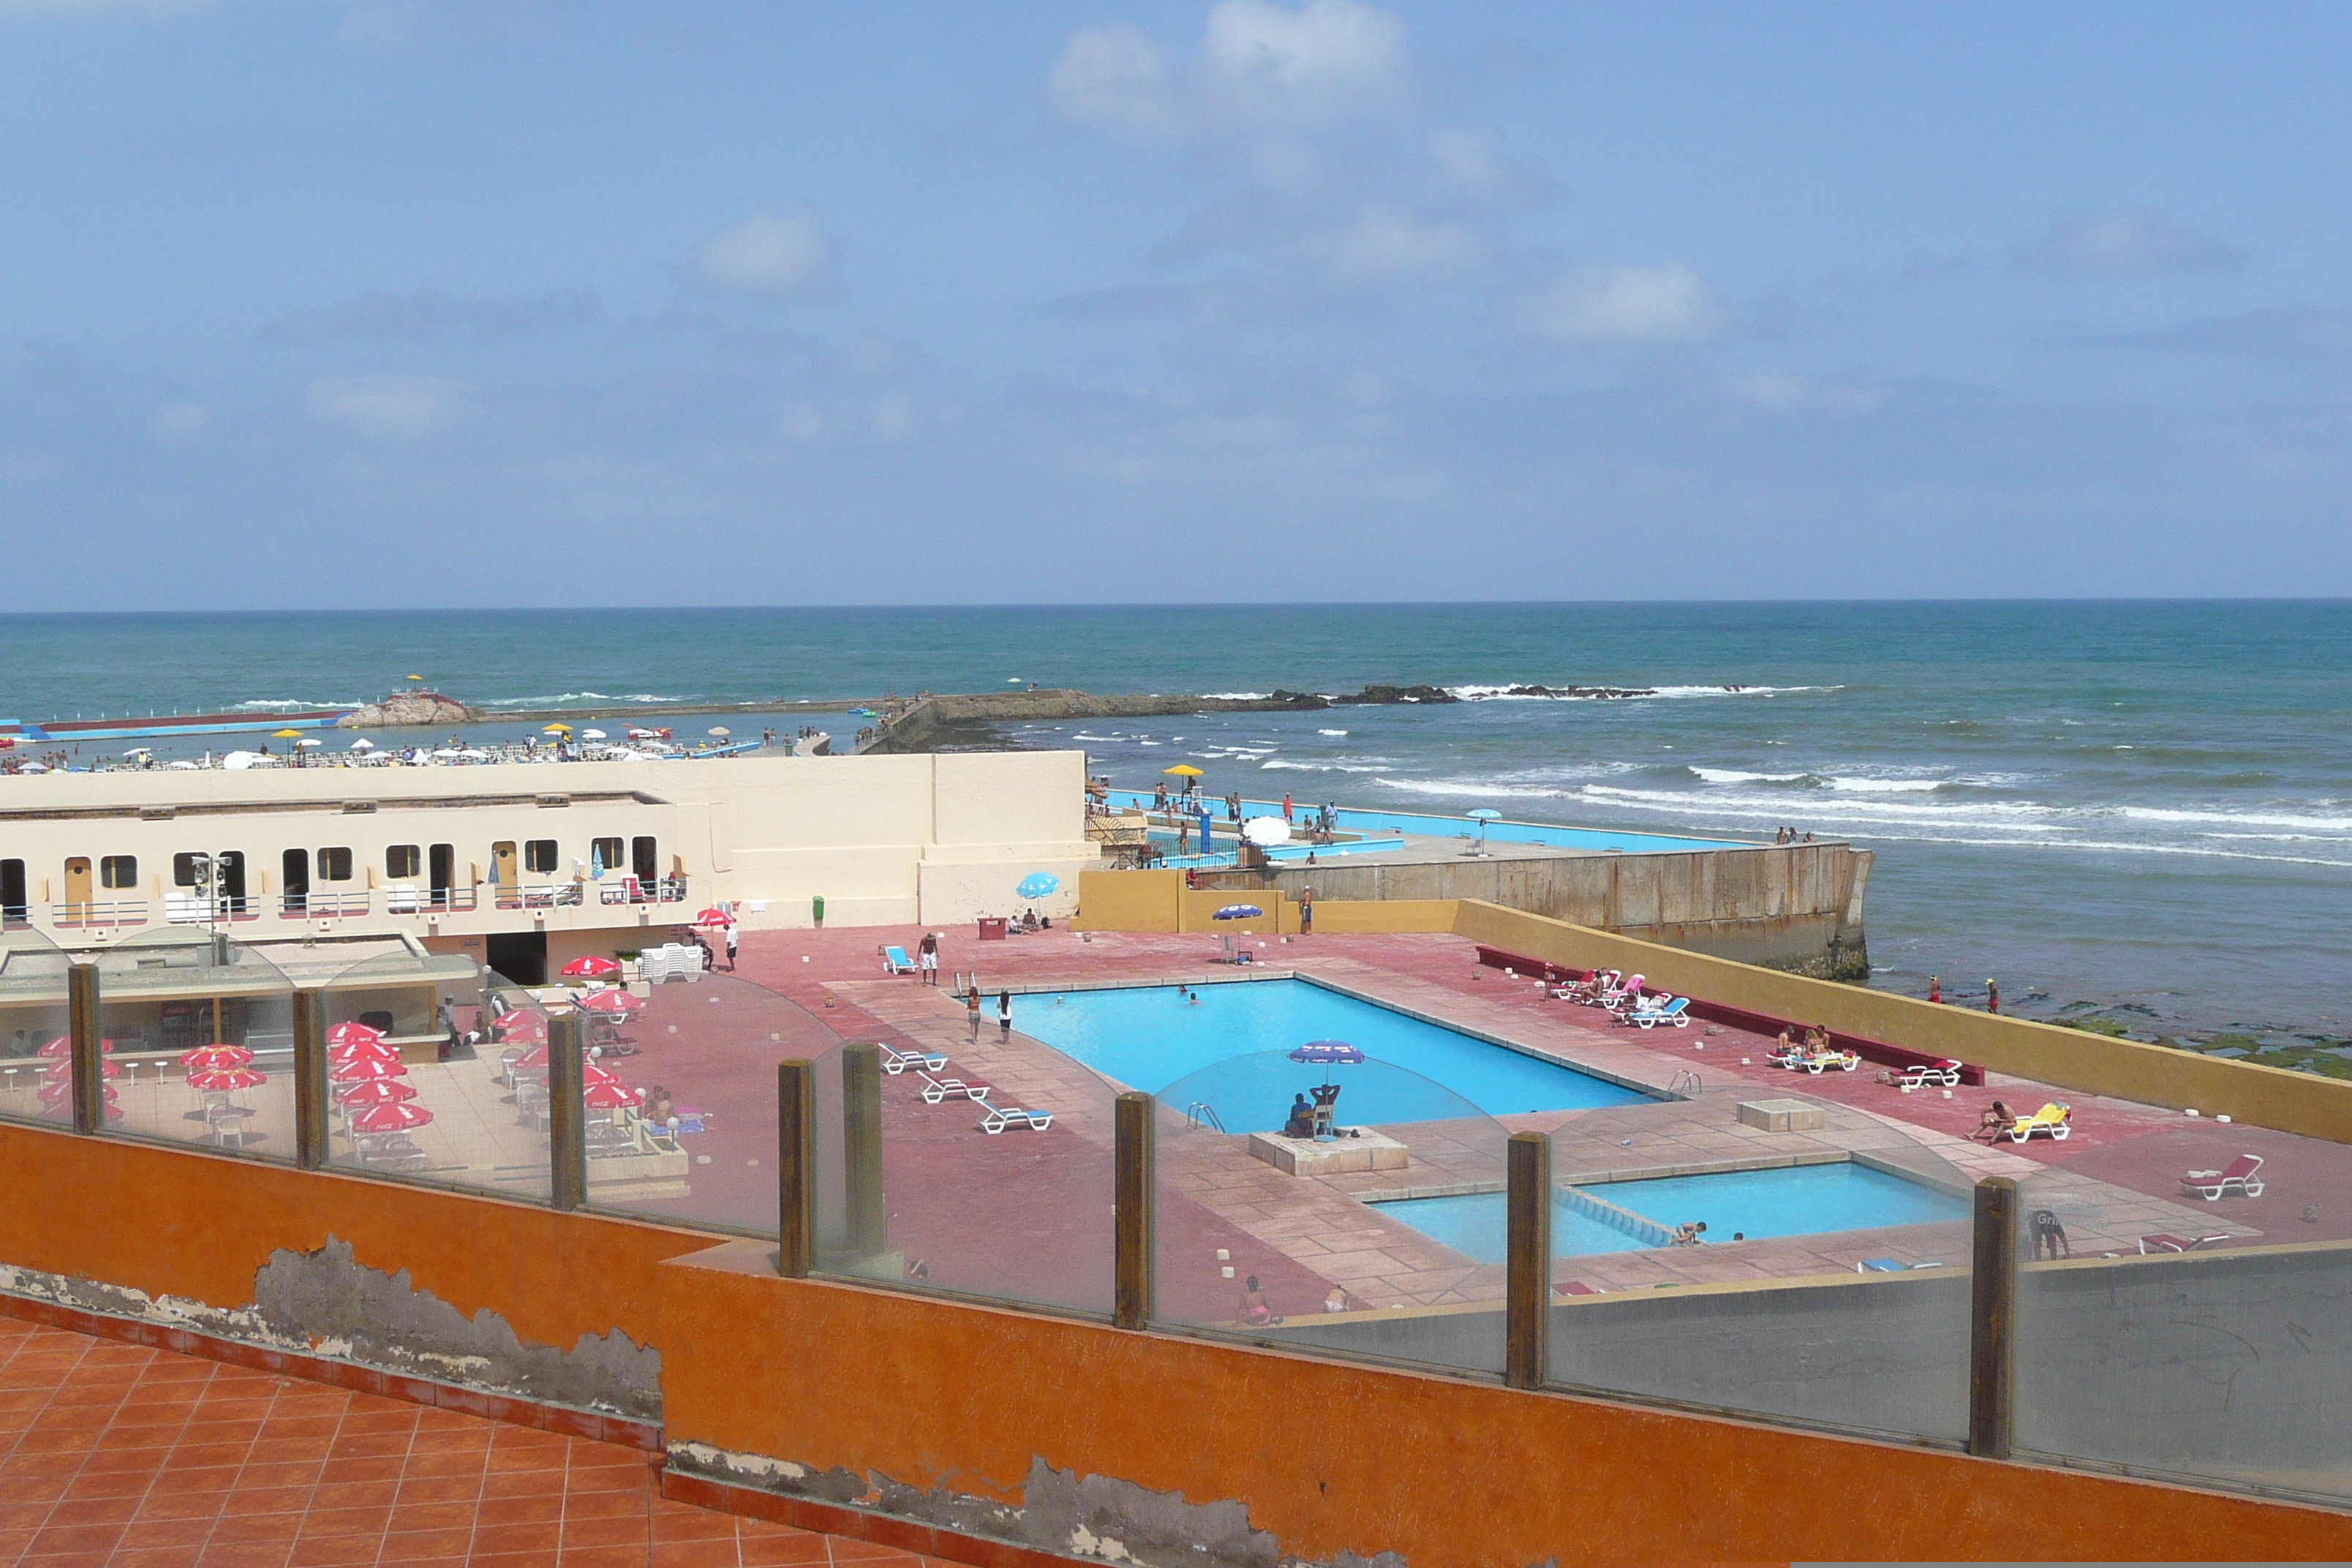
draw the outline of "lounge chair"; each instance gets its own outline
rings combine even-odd
[[[1960,1083],[1963,1063],[1955,1058],[1943,1058],[1931,1065],[1915,1065],[1903,1068],[1895,1080],[1900,1088],[1914,1089],[1931,1086],[1956,1087]]]
[[[1643,1009],[1633,1009],[1618,1016],[1619,1021],[1647,1030],[1663,1024],[1675,1027],[1686,1027],[1689,1021],[1686,1011],[1690,1004],[1688,997],[1675,997],[1663,1005]]]
[[[2263,1163],[2263,1157],[2250,1153],[2240,1154],[2226,1169],[2216,1171],[2194,1171],[2185,1173],[2180,1180],[2184,1192],[2200,1196],[2209,1202],[2214,1201],[2234,1190],[2246,1197],[2261,1197],[2265,1186],[2258,1173]]]
[[[2142,1255],[2192,1252],[2201,1247],[2215,1246],[2228,1238],[2226,1233],[2186,1237],[2165,1234],[2146,1235],[2138,1238],[2139,1250]]]
[[[917,967],[909,959],[901,945],[886,945],[882,951],[887,973],[894,975],[917,973]]]
[[[2017,1118],[2011,1126],[1997,1134],[1996,1139],[2004,1136],[2014,1143],[2023,1143],[2038,1133],[2047,1135],[2056,1141],[2064,1141],[2071,1133],[2071,1106],[2053,1102],[2046,1104],[2031,1116]]]
[[[948,1059],[944,1054],[918,1052],[900,1053],[885,1044],[877,1045],[882,1070],[892,1077],[900,1075],[911,1068],[936,1073],[944,1068]]]
[[[959,1079],[933,1077],[930,1071],[918,1068],[917,1075],[922,1085],[920,1094],[926,1103],[937,1105],[952,1097],[961,1097],[976,1101],[982,1100],[991,1090],[991,1086],[968,1084]]]
[[[1829,1050],[1806,1056],[1801,1060],[1801,1068],[1811,1075],[1819,1076],[1828,1070],[1853,1072],[1859,1069],[1862,1060],[1858,1054],[1848,1051]]]
[[[989,1104],[982,1097],[987,1091],[982,1089],[971,1097],[982,1107],[984,1114],[979,1129],[988,1135],[999,1134],[1009,1127],[1023,1127],[1034,1131],[1044,1131],[1049,1127],[1052,1118],[1051,1111],[1034,1111],[1016,1107],[1000,1108]]]

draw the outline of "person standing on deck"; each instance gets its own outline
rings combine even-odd
[[[923,982],[933,986],[938,985],[939,962],[939,944],[937,932],[927,932],[918,946],[919,972]]]
[[[1012,1009],[1009,992],[1000,992],[998,1002],[998,1020],[1000,1026],[1000,1044],[1008,1043],[1012,1022]]]
[[[971,1041],[976,1045],[982,1016],[982,996],[975,981],[969,988],[966,995],[967,1012]]]
[[[1313,928],[1314,908],[1314,897],[1311,885],[1302,887],[1299,901],[1300,934],[1311,934]]]
[[[736,970],[740,942],[740,925],[730,922],[725,929],[725,944],[729,973],[732,973]]]
[[[1291,794],[1286,790],[1283,799],[1282,807],[1283,819],[1286,823],[1290,823],[1293,818],[1293,799]]]

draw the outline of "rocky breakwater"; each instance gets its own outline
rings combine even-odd
[[[357,729],[401,728],[435,728],[477,721],[482,715],[456,700],[430,691],[394,692],[377,701],[365,704],[337,721],[340,727]]]
[[[1054,720],[1146,718],[1207,712],[1309,710],[1356,705],[1455,703],[1462,700],[1442,687],[1372,685],[1349,695],[1278,690],[1263,696],[1212,697],[1194,694],[1091,694],[1068,689],[924,697],[880,726],[858,749],[865,752],[910,752],[957,750],[1001,749],[1010,743],[993,729],[994,725]]]

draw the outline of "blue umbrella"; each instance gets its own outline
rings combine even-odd
[[[1030,874],[1018,884],[1015,890],[1019,897],[1025,900],[1038,900],[1052,894],[1058,887],[1058,879],[1051,874],[1040,871]]]
[[[1244,904],[1224,906],[1216,910],[1212,918],[1218,921],[1237,920],[1261,917],[1264,912],[1260,907]]]
[[[1477,822],[1479,833],[1478,853],[1484,855],[1486,847],[1486,831],[1487,823],[1500,818],[1501,813],[1490,808],[1476,808],[1465,813],[1465,816]]]
[[[1333,1039],[1307,1043],[1288,1052],[1289,1059],[1305,1064],[1326,1065],[1360,1065],[1368,1059],[1364,1052],[1349,1044]]]

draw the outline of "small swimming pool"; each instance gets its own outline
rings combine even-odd
[[[1698,851],[1756,847],[1752,840],[1690,837],[1614,829],[1590,828],[1504,820],[1488,822],[1485,837],[1491,844],[1528,844],[1600,851],[1615,850],[1627,853]],[[1342,807],[1335,812],[1338,830],[1353,833],[1476,838],[1476,825],[1459,816],[1442,816]],[[1211,800],[1215,845],[1231,846],[1234,829],[1224,818],[1221,801]],[[1154,796],[1145,791],[1111,791],[1110,802],[1135,809],[1149,808]],[[1244,801],[1244,816],[1279,815],[1280,802]],[[1308,847],[1303,844],[1272,852],[1272,859],[1303,858]],[[1301,818],[1312,808],[1302,804],[1296,808]],[[1327,856],[1335,847],[1318,847]]]
[[[1786,1237],[1963,1219],[1969,1214],[1968,1199],[1858,1163],[1832,1163],[1586,1184],[1554,1195],[1554,1254],[1563,1257],[1639,1249],[1660,1244],[1654,1231],[1613,1219],[1595,1205],[1577,1204],[1576,1192],[1597,1198],[1667,1231],[1685,1222],[1705,1222],[1708,1242]],[[1378,1210],[1481,1262],[1501,1262],[1507,1254],[1503,1193],[1384,1202]]]
[[[1360,1075],[1341,1098],[1339,1118],[1344,1124],[1382,1125],[1455,1113],[1435,1106],[1438,1097],[1416,1091],[1408,1075],[1428,1079],[1491,1115],[1634,1103],[1647,1097],[1591,1074],[1501,1047],[1298,980],[1228,983],[1199,987],[1197,1004],[1186,1001],[1181,986],[1028,994],[1013,1002],[1014,1027],[1128,1087],[1156,1093],[1204,1070],[1230,1064],[1226,1079],[1213,1075],[1189,1087],[1189,1094],[1214,1105],[1226,1131],[1277,1131],[1292,1092],[1319,1080],[1325,1069],[1286,1065],[1278,1082],[1265,1080],[1263,1052],[1285,1052],[1313,1040],[1338,1040],[1355,1046],[1376,1062],[1404,1069],[1403,1074]],[[1334,1068],[1331,1080],[1350,1087],[1349,1068]]]

